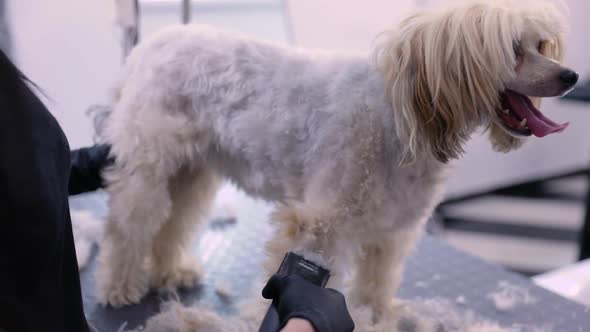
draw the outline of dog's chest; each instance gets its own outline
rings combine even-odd
[[[395,168],[384,183],[375,187],[373,191],[373,196],[367,204],[366,214],[362,220],[364,229],[370,232],[392,231],[425,222],[441,199],[445,172],[443,168],[438,166],[417,166],[413,167]]]

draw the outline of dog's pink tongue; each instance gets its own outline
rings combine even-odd
[[[510,109],[517,114],[519,118],[527,120],[527,125],[533,135],[540,138],[550,134],[560,132],[569,126],[569,122],[562,124],[558,124],[546,117],[538,110],[534,106],[528,97],[519,94],[513,91],[506,91],[507,100],[510,106]]]

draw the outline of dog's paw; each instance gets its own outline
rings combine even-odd
[[[161,267],[154,269],[152,273],[152,279],[151,283],[153,287],[160,289],[162,291],[173,291],[179,288],[192,288],[199,284],[202,277],[202,269],[196,260],[188,260],[175,266]]]
[[[395,326],[400,319],[405,309],[405,303],[392,299],[388,301],[382,301],[363,304],[350,304],[350,311],[357,326],[362,326],[366,328],[359,330],[376,331],[391,331],[391,326]]]
[[[139,303],[144,296],[149,292],[149,284],[146,277],[138,276],[134,276],[134,278],[119,280],[114,279],[107,283],[99,286],[97,292],[98,302],[104,305],[109,305],[116,308],[128,305]]]

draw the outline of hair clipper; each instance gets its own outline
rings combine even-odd
[[[303,258],[302,256],[289,252],[285,256],[276,274],[285,275],[297,275],[314,284],[324,288],[330,276],[330,271],[312,262]],[[266,314],[262,322],[259,332],[277,332],[280,327],[280,322],[277,309],[277,304],[273,301]]]

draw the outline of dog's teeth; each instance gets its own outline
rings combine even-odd
[[[508,109],[506,109],[504,110],[503,111],[504,114],[509,114],[510,112],[510,110]]]
[[[523,128],[524,127],[525,127],[527,123],[527,119],[526,118],[524,119],[520,122],[520,124]]]

